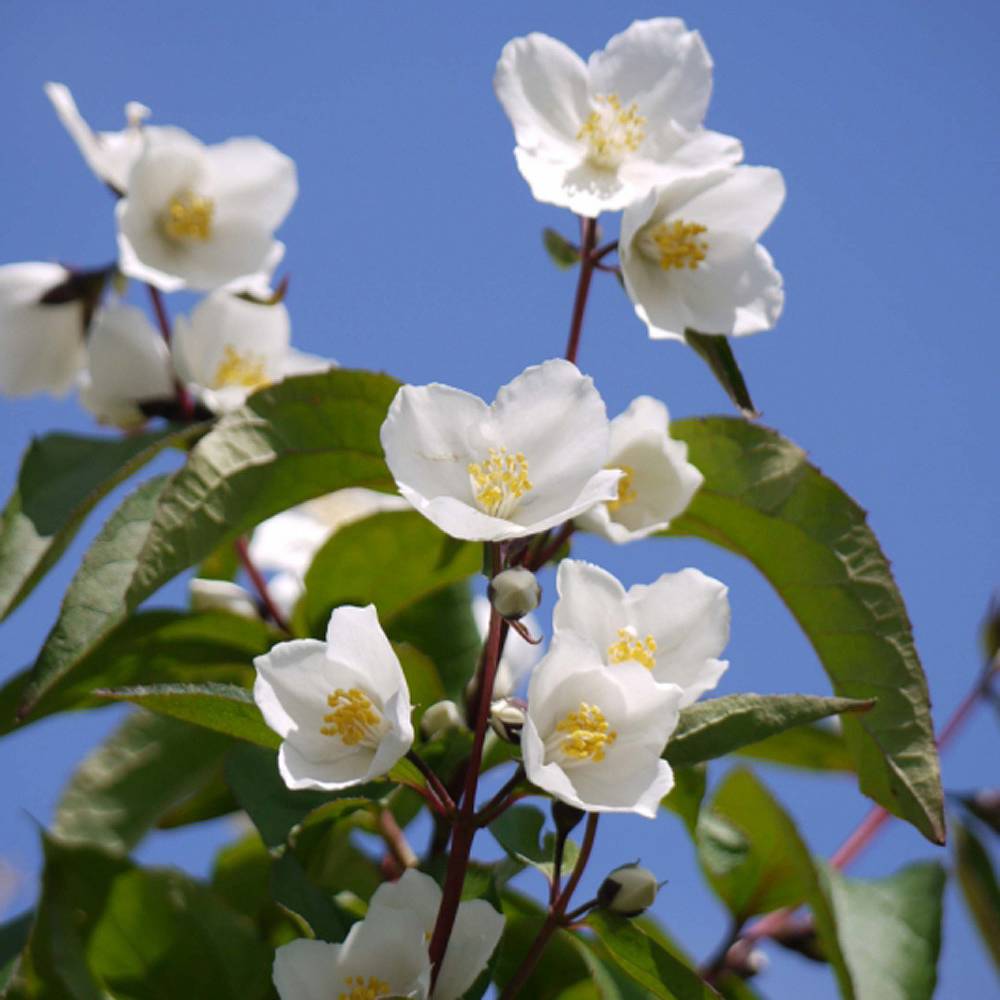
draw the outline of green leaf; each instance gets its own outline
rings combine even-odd
[[[324,635],[332,609],[343,604],[376,605],[384,628],[389,629],[394,618],[437,591],[477,574],[480,568],[482,545],[465,542],[455,542],[415,511],[381,513],[342,528],[320,549],[305,576],[305,594],[296,612],[307,633],[315,635]]]
[[[0,516],[0,620],[6,617],[34,588],[70,544],[87,515],[101,499],[168,447],[183,447],[205,430],[207,425],[201,424],[179,429],[169,429],[138,435],[96,438],[57,433],[33,440],[23,459],[15,490]]]
[[[828,868],[824,878],[836,917],[838,938],[854,985],[854,992],[843,994],[866,1000],[870,997],[880,1000],[930,1000],[934,992],[937,976],[936,967],[941,941],[942,897],[946,873],[938,863],[923,862],[911,865],[889,877],[871,880],[847,878]]]
[[[316,938],[331,942],[342,941],[353,922],[336,903],[332,896],[320,889],[310,881],[298,860],[291,854],[287,853],[272,861],[271,874],[271,894],[276,902],[302,919]]]
[[[675,785],[661,803],[681,818],[692,835],[696,830],[706,787],[707,768],[705,764],[673,766]]]
[[[736,361],[729,336],[713,334],[705,334],[689,329],[685,333],[685,340],[707,364],[713,374],[729,398],[742,412],[745,417],[754,418],[760,415],[754,406],[744,379]]]
[[[266,725],[250,691],[228,684],[209,683],[205,684],[173,684],[142,686],[98,691],[101,696],[110,700],[127,701],[162,715],[168,716],[264,747],[275,749],[281,744],[281,738]]]
[[[854,763],[842,735],[831,726],[815,725],[806,725],[775,734],[760,742],[743,747],[736,751],[741,756],[760,761],[813,771],[854,773]]]
[[[833,908],[809,851],[789,815],[749,771],[739,770],[730,773],[719,787],[709,809],[702,809],[697,832],[698,858],[710,883],[739,923],[754,915],[806,902],[812,910],[820,942],[835,971],[843,996],[851,1000],[855,995],[846,963],[840,947]]]
[[[957,878],[969,910],[996,967],[1000,972],[1000,886],[988,852],[972,830],[962,823],[954,822],[953,827],[953,846]]]
[[[664,757],[673,764],[693,764],[717,758],[791,728],[844,712],[863,712],[872,709],[873,702],[839,698],[829,698],[801,695],[766,695],[747,694],[728,696],[696,703],[682,710],[678,726],[664,752]]]
[[[545,823],[545,816],[540,810],[532,806],[516,806],[507,810],[489,825],[489,830],[508,854],[523,865],[531,865],[551,880],[554,870],[555,835],[549,832],[542,838],[542,833]],[[578,846],[568,839],[564,845],[562,868],[564,874],[571,870],[578,855]]]
[[[157,829],[164,830],[175,829],[238,812],[239,807],[224,779],[221,761],[218,766],[212,768],[190,795],[166,811],[157,822]]]
[[[708,1000],[719,996],[696,972],[653,939],[628,919],[600,910],[592,912],[585,922],[593,929],[615,963],[652,996],[669,1000]]]
[[[128,854],[154,825],[167,808],[184,797],[217,766],[230,742],[225,737],[170,719],[139,712],[130,716],[111,736],[86,758],[61,794],[50,835],[63,844],[92,844],[113,853]]]
[[[671,433],[690,444],[689,458],[707,478],[687,512],[673,522],[668,534],[702,537],[747,558],[764,574],[799,622],[816,651],[838,696],[878,701],[872,712],[843,717],[844,736],[856,764],[862,790],[894,814],[908,820],[936,844],[944,841],[943,804],[926,681],[914,644],[911,626],[888,563],[859,506],[807,461],[802,450],[773,431],[736,418],[712,418],[674,422]]]
[[[167,480],[154,479],[126,500],[97,537],[70,587],[59,616],[37,660],[21,711],[24,715],[46,691],[70,671],[139,604],[184,569],[209,556],[222,543],[234,540],[274,513],[315,496],[353,485],[394,491],[379,441],[379,430],[398,383],[386,375],[343,370],[290,378],[251,396],[243,407],[223,417],[193,448],[185,465]]]
[[[31,929],[35,919],[34,911],[27,911],[0,926],[0,992],[6,987],[13,977],[15,967],[19,954],[25,947],[29,939]]]
[[[93,695],[94,689],[147,684],[205,681],[228,682],[246,686],[253,682],[252,658],[267,651],[273,642],[274,632],[263,623],[220,612],[192,614],[172,611],[139,612],[120,625],[83,660],[76,669],[48,690],[36,704],[27,722],[34,722],[54,712],[105,705],[106,701]],[[0,735],[13,728],[16,708],[21,700],[31,672],[26,671],[10,679],[0,690]]]
[[[560,270],[568,270],[576,266],[580,259],[580,250],[564,236],[552,228],[545,228],[542,233],[544,248],[552,261]]]

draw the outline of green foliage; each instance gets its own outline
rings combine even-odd
[[[688,511],[672,524],[669,534],[702,537],[749,559],[768,579],[799,622],[814,647],[838,696],[878,701],[869,713],[843,716],[844,736],[856,764],[862,790],[890,811],[912,823],[936,844],[944,841],[943,803],[926,680],[913,643],[912,629],[888,563],[859,506],[812,465],[798,447],[771,430],[734,418],[682,420],[672,424],[672,433],[690,444],[689,458],[707,478]]]
[[[489,829],[497,841],[520,867],[530,865],[551,880],[554,870],[555,835],[551,832],[542,836],[546,816],[539,810],[532,806],[513,806],[490,824]],[[573,841],[565,840],[561,871],[565,874],[572,870],[578,855],[578,847]]]
[[[759,416],[751,398],[743,376],[736,361],[729,336],[715,334],[705,334],[689,329],[685,333],[685,340],[705,362],[729,398],[742,412],[744,416],[752,418]]]
[[[854,763],[842,735],[831,726],[815,725],[805,725],[777,733],[759,742],[742,747],[736,751],[741,756],[764,762],[813,771],[853,773]]]
[[[552,228],[544,228],[542,235],[544,247],[551,261],[561,270],[570,270],[580,262],[580,250],[564,236]]]
[[[16,487],[0,517],[0,620],[6,617],[27,596],[61,556],[94,506],[117,486],[168,447],[184,447],[205,431],[206,425],[200,424],[179,429],[171,428],[139,435],[97,438],[55,433],[33,440],[24,456]]]
[[[987,851],[970,826],[956,821],[952,826],[954,855],[956,875],[966,903],[996,968],[1000,973],[1000,887],[994,867]]]
[[[800,695],[767,695],[741,694],[699,702],[682,710],[679,723],[664,752],[664,757],[673,764],[694,764],[720,757],[795,727],[843,712],[865,712],[871,709],[873,702],[841,698],[828,698]]]

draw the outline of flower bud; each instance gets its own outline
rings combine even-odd
[[[247,618],[256,619],[260,617],[255,601],[245,589],[237,584],[223,580],[195,578],[189,582],[190,603],[193,611],[202,612],[221,611]]]
[[[491,603],[501,617],[510,620],[519,620],[537,607],[541,596],[541,589],[534,574],[529,570],[522,567],[515,567],[503,571],[491,579],[488,589],[488,595]]]
[[[489,722],[492,729],[501,740],[511,743],[519,743],[522,728],[525,720],[526,704],[523,700],[515,698],[501,698],[491,703]]]
[[[432,705],[424,712],[420,725],[423,736],[428,740],[433,740],[450,732],[467,728],[458,707],[454,701],[448,700],[442,700]]]
[[[600,905],[614,913],[629,917],[639,916],[655,901],[658,889],[656,877],[652,872],[634,863],[617,868],[608,875],[598,890],[597,897]]]

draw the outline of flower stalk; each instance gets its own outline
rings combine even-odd
[[[566,360],[575,363],[577,357],[592,276],[595,265],[594,254],[597,236],[597,218],[581,217],[580,269],[574,303],[566,352]]]

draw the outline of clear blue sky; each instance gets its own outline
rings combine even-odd
[[[240,134],[259,134],[298,160],[302,190],[283,232],[292,282],[289,304],[297,347],[418,382],[440,380],[488,395],[526,365],[562,353],[574,279],[551,268],[539,245],[543,225],[575,231],[569,214],[534,203],[513,164],[511,131],[490,90],[494,62],[509,37],[542,29],[586,54],[637,17],[677,14],[702,31],[717,66],[709,126],[743,138],[748,162],[778,166],[787,177],[788,202],[765,240],[785,278],[788,304],[778,328],[737,344],[745,374],[766,422],[789,435],[868,509],[910,608],[939,723],[964,694],[979,664],[976,632],[987,598],[1000,581],[997,304],[1000,150],[997,122],[1000,7],[989,0],[817,4],[770,2],[420,4],[76,3],[6,3],[0,54],[3,219],[0,262],[54,259],[94,265],[114,256],[111,200],[83,165],[41,93],[45,79],[67,82],[93,125],[118,128],[126,99],[152,106],[156,123],[178,123],[209,142]],[[700,543],[651,543],[622,550],[591,540],[578,549],[633,584],[692,563],[730,584],[734,617],[727,690],[826,692],[826,678],[790,616],[747,566]],[[650,342],[613,279],[596,287],[579,357],[616,413],[640,392],[660,396],[677,416],[728,411],[727,402],[693,354],[678,344]],[[112,714],[50,719],[0,743],[0,856],[22,874],[7,913],[31,900],[38,857],[30,815],[45,822],[70,768],[112,723]],[[658,904],[660,915],[702,957],[723,934],[724,915],[700,884],[685,836],[672,816],[653,823],[632,819],[606,823],[593,874],[640,855],[671,883]],[[795,777],[769,768],[764,776],[795,814],[816,852],[832,851],[868,808],[848,781]],[[76,402],[41,399],[0,403],[0,488],[9,493],[20,454],[33,433],[91,428]],[[4,676],[32,660],[83,547],[79,542],[44,586],[1,628]],[[996,983],[956,895],[950,893],[939,996],[987,995]],[[945,760],[946,785],[959,790],[996,781],[997,720],[981,711]],[[142,857],[201,870],[227,831],[216,826],[154,840]],[[771,996],[834,996],[828,973],[777,953],[763,986]],[[936,851],[896,823],[855,870],[872,876]],[[182,592],[174,585],[153,603],[177,602]]]

